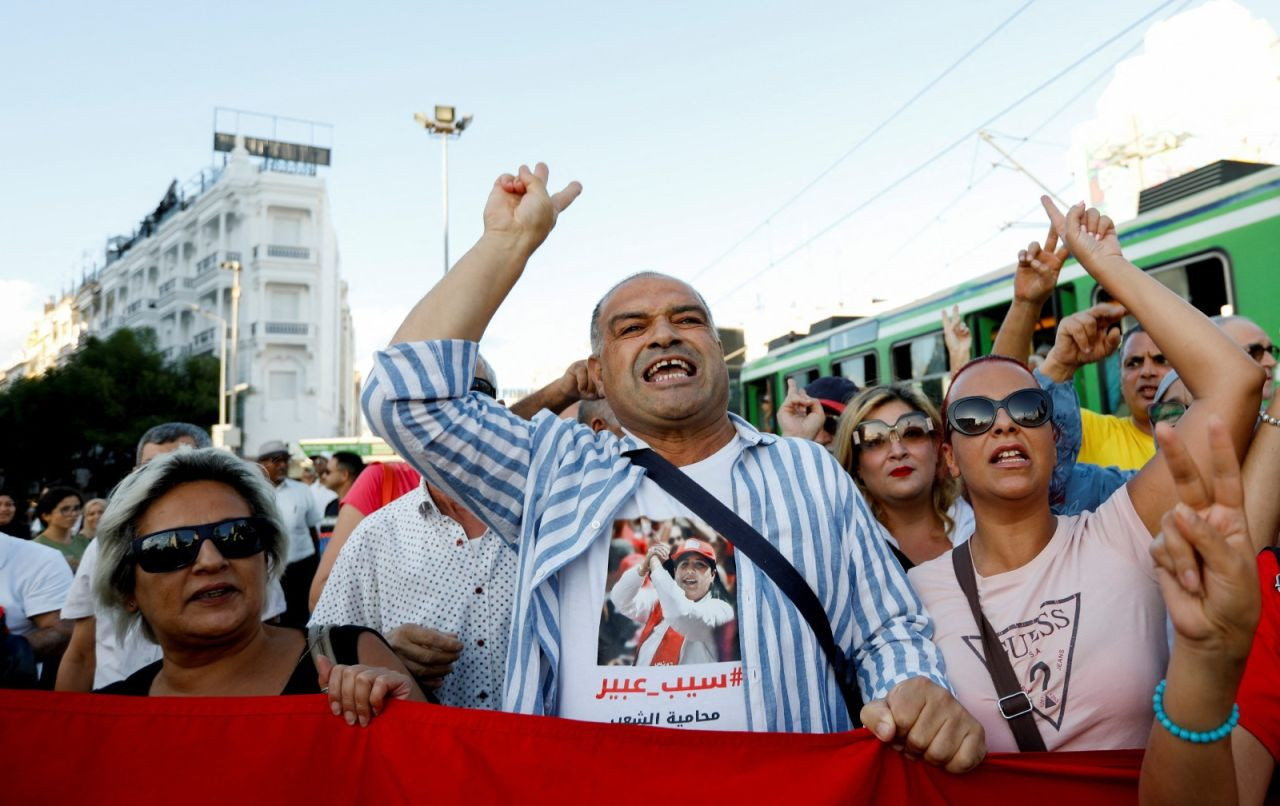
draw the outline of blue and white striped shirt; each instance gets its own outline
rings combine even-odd
[[[362,401],[371,426],[431,482],[447,492],[519,549],[519,573],[506,671],[505,710],[555,715],[561,639],[559,570],[585,553],[594,540],[609,540],[614,517],[635,492],[644,473],[622,453],[644,446],[632,437],[617,438],[543,412],[530,421],[520,419],[484,395],[468,394],[479,346],[466,340],[397,344],[378,354]],[[881,528],[844,470],[816,443],[763,434],[730,414],[745,447],[733,469],[731,508],[775,545],[813,587],[830,620],[836,642],[856,662],[863,699],[883,698],[897,683],[921,675],[947,688],[942,655],[931,641],[931,620],[886,546]],[[832,671],[804,618],[768,577],[739,552],[737,563],[740,638],[748,709],[751,730],[810,732],[845,731],[852,726]]]

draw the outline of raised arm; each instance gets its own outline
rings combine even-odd
[[[1213,415],[1223,419],[1238,456],[1243,454],[1252,433],[1261,392],[1262,371],[1229,337],[1181,297],[1124,258],[1113,222],[1094,209],[1085,210],[1083,204],[1072,206],[1064,216],[1047,196],[1041,198],[1048,215],[1079,263],[1120,303],[1135,316],[1177,370],[1197,401],[1177,425],[1193,460],[1208,464],[1208,422]],[[1162,457],[1159,453],[1128,485],[1134,508],[1152,535],[1159,531],[1161,519],[1175,501],[1175,489]]]
[[[1238,780],[1246,791],[1265,787],[1271,765],[1242,765],[1232,741],[1225,736],[1259,616],[1258,577],[1245,514],[1239,466],[1226,428],[1215,417],[1210,428],[1212,475],[1203,478],[1179,437],[1182,428],[1157,427],[1157,437],[1177,486],[1180,504],[1162,518],[1163,531],[1151,547],[1161,588],[1175,632],[1169,666],[1161,694],[1163,717],[1173,726],[1189,731],[1224,734],[1212,741],[1192,742],[1175,735],[1159,718],[1153,726],[1142,767],[1139,796],[1143,803],[1236,803]],[[1261,787],[1252,785],[1254,776],[1264,782]]]
[[[557,415],[576,401],[600,399],[601,395],[591,381],[587,369],[587,361],[584,359],[573,362],[559,379],[525,396],[510,406],[511,412],[525,419],[530,419],[544,408]]]
[[[479,240],[411,311],[395,334],[391,343],[449,339],[479,341],[497,309],[521,275],[529,258],[554,227],[558,216],[581,193],[581,185],[574,181],[553,196],[547,191],[548,167],[539,162],[532,171],[522,164],[516,176],[504,174],[496,180],[484,209],[484,232]]]
[[[1059,272],[1068,254],[1066,246],[1058,247],[1059,233],[1052,226],[1042,248],[1038,242],[1031,242],[1026,249],[1019,252],[1014,282],[1014,297],[992,348],[992,353],[1012,357],[1025,363],[1029,357],[1035,325],[1039,320],[1044,304],[1049,300],[1058,281]]]
[[[959,311],[958,305],[955,305],[949,314],[945,307],[941,311],[944,339],[947,348],[951,372],[953,376],[972,356],[972,333]]]

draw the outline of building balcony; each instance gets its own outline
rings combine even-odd
[[[129,304],[126,309],[124,320],[127,323],[132,323],[140,319],[146,314],[154,310],[157,301],[149,299],[140,299]]]
[[[310,247],[267,244],[253,246],[253,258],[263,257],[293,260],[311,260],[311,252]]]
[[[264,322],[255,322],[250,325],[250,335],[268,342],[280,342],[294,344],[304,342],[310,335],[310,323],[274,321],[266,321]]]
[[[181,291],[190,289],[194,287],[195,282],[193,278],[174,278],[158,286],[158,302],[163,303],[168,302],[170,297]]]
[[[192,339],[191,350],[194,353],[202,352],[213,348],[216,344],[216,338],[217,328],[210,328],[196,334]]]

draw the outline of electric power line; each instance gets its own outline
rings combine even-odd
[[[913,168],[806,239],[773,261],[763,269],[749,277],[718,298],[716,303],[727,299],[749,284],[783,263],[792,256],[900,186],[974,136],[981,130],[1035,96],[1165,8],[1173,4],[1176,0],[1164,0],[1152,10],[1130,24],[1016,100]]]
[[[1029,0],[1016,10],[910,98],[804,186],[784,202],[768,216],[735,242],[726,250],[692,276],[690,282],[703,275],[766,226],[776,216],[800,198],[893,121],[971,56],[1036,1]]]

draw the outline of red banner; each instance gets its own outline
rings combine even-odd
[[[834,735],[712,733],[620,725],[605,725],[396,702],[368,728],[350,727],[331,713],[321,696],[231,699],[133,698],[92,695],[0,691],[0,792],[5,803],[265,803],[556,802],[616,804],[716,801],[727,796],[751,803],[813,804],[862,802],[897,803],[1087,802],[1091,806],[1134,802],[1141,751],[993,755],[975,772],[958,777],[905,759],[863,731]]]

